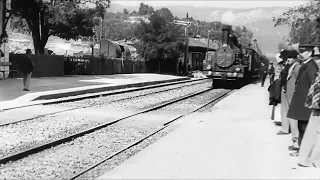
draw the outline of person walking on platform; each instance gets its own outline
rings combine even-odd
[[[307,167],[311,167],[312,166],[320,168],[320,133],[319,135],[320,129],[320,73],[318,70],[317,75],[315,81],[311,86],[308,93],[306,100],[306,107],[310,109],[311,109],[312,112],[304,135],[302,141],[300,149],[299,156],[298,165]],[[320,55],[318,48],[315,48],[315,57]],[[317,61],[318,69],[320,69],[320,58],[316,57]]]
[[[275,70],[272,61],[270,64],[268,73],[270,81],[270,85],[274,83],[275,74]]]
[[[314,53],[313,46],[309,45],[299,46],[300,52],[300,58],[303,62],[299,70],[297,78],[295,90],[290,104],[288,112],[287,117],[298,121],[298,127],[299,133],[298,144],[301,148],[301,144],[308,122],[309,118],[311,114],[311,109],[305,107],[305,101],[309,91],[309,89],[316,77],[316,73],[317,73],[319,69],[314,59],[311,57]]]
[[[276,79],[273,84],[270,85],[268,89],[269,93],[269,105],[271,105],[273,106],[272,111],[271,120],[273,120],[275,124],[277,124],[281,122],[280,110],[281,96],[281,84],[280,73],[283,68],[282,63],[283,60],[282,59],[278,59],[280,60],[276,66],[275,71],[275,79]]]
[[[260,75],[261,87],[264,87],[264,85],[267,74],[268,66],[264,63],[266,62],[261,62],[260,67]]]

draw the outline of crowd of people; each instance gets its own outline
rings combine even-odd
[[[276,134],[281,135],[287,135],[291,134],[293,144],[288,147],[291,156],[298,156],[298,165],[304,167],[320,167],[320,84],[320,55],[318,47],[314,45],[294,45],[287,49],[283,50],[279,54],[278,60],[274,68],[272,64],[270,64],[269,72],[270,82],[271,83],[268,89],[270,94],[269,105],[273,105],[273,109],[271,117],[275,124],[281,126],[281,130]]]

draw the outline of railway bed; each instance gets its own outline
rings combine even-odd
[[[83,105],[79,108],[74,110],[53,115],[45,116],[31,120],[25,121],[4,126],[0,126],[0,141],[4,143],[0,143],[0,158],[16,153],[19,151],[25,150],[65,137],[103,124],[107,124],[116,120],[124,118],[153,107],[156,108],[161,104],[169,103],[175,100],[179,100],[180,96],[187,96],[202,89],[207,89],[210,83],[202,83],[194,86],[190,86],[160,93],[162,95],[155,96],[153,93],[148,96],[142,96],[138,98],[129,99],[115,103],[105,102],[109,106],[93,107],[89,107],[85,109],[82,109]],[[149,104],[145,104],[147,100]]]
[[[132,88],[121,90],[110,91],[98,93],[91,94],[87,94],[79,96],[69,97],[41,102],[17,108],[7,110],[0,112],[2,119],[0,123],[0,127],[24,121],[32,120],[50,115],[54,115],[60,113],[71,111],[83,108],[91,107],[93,104],[88,105],[84,105],[85,101],[91,98],[92,99],[103,98],[107,102],[114,102],[144,96],[168,91],[185,87],[203,83],[210,80],[204,79],[197,79],[195,80],[189,80],[180,82],[168,83],[157,85],[150,86],[139,88]],[[70,104],[74,104],[78,102],[83,102],[78,106],[74,107],[70,107]],[[24,118],[23,116],[22,119],[20,114],[24,114]],[[128,97],[122,97],[126,95]]]
[[[79,149],[87,148],[88,151],[95,152],[102,152],[100,155],[96,155],[100,157],[97,159],[101,159],[101,155],[109,154],[114,153],[116,151],[110,152],[106,152],[110,147],[103,146],[99,147],[103,143],[103,138],[106,142],[110,136],[120,138],[120,139],[113,142],[110,144],[121,144],[121,148],[120,146],[114,150],[121,152],[128,148],[124,146],[130,146],[130,147],[134,144],[138,144],[143,141],[139,141],[136,143],[132,143],[137,139],[145,139],[149,136],[155,134],[168,126],[172,122],[176,121],[176,120],[202,108],[202,107],[206,106],[214,101],[217,101],[217,99],[221,99],[222,97],[227,95],[231,91],[227,90],[222,90],[218,93],[216,92],[217,90],[207,89],[184,97],[168,102],[162,104],[144,111],[143,112],[139,112],[133,116],[130,116],[129,119],[140,119],[135,116],[140,116],[145,113],[149,113],[153,111],[160,111],[162,115],[162,113],[168,110],[161,110],[167,107],[170,109],[178,109],[171,106],[181,106],[184,104],[188,104],[192,103],[192,98],[195,103],[195,98],[197,99],[200,97],[207,102],[205,103],[201,103],[196,106],[190,107],[188,113],[183,113],[179,115],[165,119],[165,121],[160,121],[157,123],[153,123],[152,127],[149,127],[147,121],[133,121],[131,121],[135,123],[128,123],[128,118],[123,118],[107,124],[100,126],[101,127],[90,131],[88,131],[84,134],[78,136],[78,138],[75,136],[65,141],[64,140],[65,144],[57,143],[56,146],[50,149],[43,151],[45,149],[39,149],[41,152],[22,159],[17,161],[12,162],[2,165],[1,173],[5,173],[13,170],[9,168],[6,172],[6,166],[14,166],[15,162],[17,164],[25,162],[29,159],[33,162],[31,164],[35,163],[34,159],[32,160],[33,157],[40,156],[53,157],[53,155],[48,155],[48,152],[54,152],[60,148],[65,148],[69,149],[68,153],[69,155],[73,154],[70,149],[74,149],[76,152],[75,148],[70,148],[68,145],[72,146],[77,141],[81,142],[82,145],[84,141],[90,144],[90,145],[83,146]],[[82,171],[89,166],[98,163],[101,161],[96,159],[94,153],[90,155],[88,159],[92,159],[96,162],[85,162],[81,165],[86,165],[80,168]],[[93,146],[92,142],[83,140],[91,137],[91,140],[98,141],[96,145],[101,144],[94,151],[92,151],[94,148],[90,150]],[[49,175],[45,177],[42,176],[41,178],[62,178],[56,173],[51,171],[52,176]],[[130,141],[126,141],[125,138],[123,140],[126,142],[121,142],[121,137],[115,136],[119,134],[126,134]],[[212,92],[214,90],[216,93],[212,93],[212,98],[213,96],[216,98],[211,99],[206,96],[201,96],[201,94]],[[129,135],[131,131],[125,129],[140,129],[137,134],[137,131],[133,130],[133,134]],[[125,132],[119,133],[121,127],[121,122],[125,128],[122,129]],[[11,160],[17,160],[19,156],[16,156],[16,158],[11,158]],[[21,154],[20,158],[25,156],[28,154]],[[6,160],[2,160],[1,162],[8,162],[8,157]],[[103,153],[101,149],[100,148],[105,149]],[[47,164],[42,164],[41,168]],[[70,174],[74,174],[77,172],[73,172]],[[56,164],[57,166],[57,162],[50,165]],[[104,134],[100,136],[99,133]],[[114,136],[109,135],[113,133]],[[15,178],[13,177],[7,176],[10,178]],[[36,175],[32,177],[37,178]],[[113,126],[117,127],[112,129]],[[77,162],[73,165],[76,166]],[[180,102],[186,102],[181,104]],[[186,112],[184,108],[183,112]],[[131,125],[133,127],[127,127]],[[159,125],[162,127],[159,129]],[[80,165],[82,162],[80,159]],[[65,177],[66,173],[62,177]],[[171,108],[168,107],[170,104]],[[51,144],[50,147],[53,145],[55,144]],[[66,142],[69,140],[71,142]],[[68,158],[65,157],[61,159]],[[69,158],[74,158],[73,156]],[[43,159],[41,157],[41,162]],[[55,157],[51,159],[56,159]],[[126,121],[122,120],[126,119]],[[81,155],[83,154],[79,152]],[[102,138],[95,138],[100,137]],[[64,165],[59,164],[62,166]],[[188,102],[190,103],[185,103]],[[108,130],[109,127],[109,132]],[[76,154],[78,153],[73,153]],[[22,175],[24,174],[19,174]]]

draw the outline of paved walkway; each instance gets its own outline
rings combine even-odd
[[[49,91],[59,90],[64,89],[85,87],[92,86],[113,86],[120,85],[146,82],[155,81],[163,81],[182,78],[178,76],[164,75],[147,73],[143,74],[120,74],[112,75],[80,76],[61,77],[43,78],[32,78],[30,85],[30,92],[22,91],[23,87],[22,79],[8,79],[0,80],[0,102],[12,100],[27,94]]]
[[[212,112],[196,114],[180,121],[181,127],[178,128],[109,172],[97,179],[203,179],[256,179],[260,178],[265,179],[297,179],[301,178],[308,179],[320,179],[320,170],[312,168],[301,168],[297,167],[297,157],[293,157],[289,156],[288,146],[290,145],[290,135],[284,136],[277,136],[276,133],[280,127],[274,125],[270,119],[271,113],[271,106],[268,105],[268,96],[267,87],[262,87],[259,84],[255,85],[249,85],[231,95],[213,107]]]

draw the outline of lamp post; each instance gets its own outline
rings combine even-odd
[[[185,71],[186,75],[188,71],[187,66],[188,56],[189,42],[188,27],[187,25],[186,27],[186,49],[184,63],[185,69]],[[187,18],[187,23],[189,19],[189,17],[188,12],[186,16]]]

